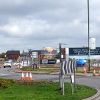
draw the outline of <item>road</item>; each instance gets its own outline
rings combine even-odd
[[[76,76],[76,84],[80,84],[85,85],[98,89],[100,89],[100,76]],[[9,69],[11,68],[0,68],[0,78],[15,79],[20,79],[22,74],[21,73],[9,72]],[[59,82],[59,75],[54,75],[40,74],[32,74],[33,80],[37,80],[48,81],[54,81]],[[66,81],[64,82],[70,82],[70,76],[65,76],[64,80]],[[12,67],[12,69],[15,69],[15,67]]]

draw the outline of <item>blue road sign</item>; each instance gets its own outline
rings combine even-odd
[[[69,48],[69,55],[88,55],[88,48]],[[96,49],[90,49],[90,55],[100,55],[100,47],[96,47]]]

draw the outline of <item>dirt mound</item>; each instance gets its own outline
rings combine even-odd
[[[22,86],[30,86],[34,85],[47,84],[54,84],[56,82],[52,82],[40,81],[36,81],[24,80],[16,80],[15,82]]]

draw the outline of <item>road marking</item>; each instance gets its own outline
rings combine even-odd
[[[0,73],[0,76],[7,75],[9,74],[4,74]]]

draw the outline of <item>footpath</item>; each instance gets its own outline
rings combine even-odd
[[[82,100],[100,100],[100,90],[97,89],[97,93],[93,96]],[[60,73],[58,72],[46,72],[36,71],[32,71],[33,74],[45,74],[54,75],[58,75]],[[86,74],[82,73],[76,73],[76,76],[92,76],[92,73],[84,73]],[[23,72],[19,69],[9,69],[9,72],[14,72],[19,73]],[[72,74],[68,74],[66,75],[70,75]]]

